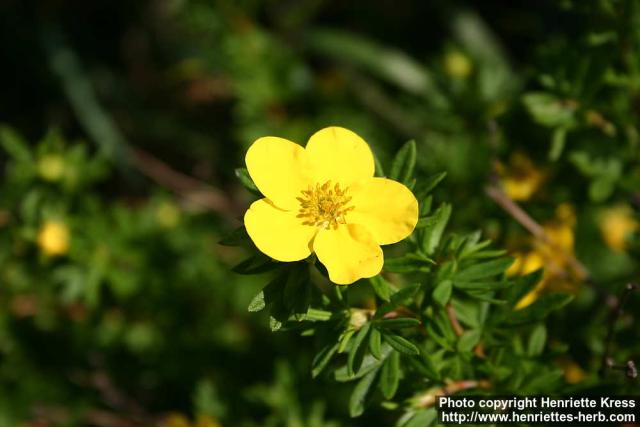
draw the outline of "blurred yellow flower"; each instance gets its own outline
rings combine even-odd
[[[315,133],[304,148],[286,139],[275,137],[265,137],[257,139],[248,150],[245,160],[250,176],[265,197],[253,203],[244,216],[244,222],[249,235],[259,250],[276,260],[288,262],[306,259],[313,251],[328,270],[330,280],[337,284],[350,284],[359,279],[375,276],[381,271],[383,264],[383,253],[380,246],[398,242],[410,235],[418,220],[418,203],[411,191],[401,183],[384,178],[374,177],[374,159],[368,144],[354,132],[340,127],[328,127]]]
[[[65,170],[65,162],[64,158],[60,155],[54,154],[49,154],[40,158],[37,163],[37,171],[41,178],[47,181],[54,182],[59,180],[63,177]]]
[[[444,66],[446,71],[448,75],[455,78],[464,79],[470,75],[472,71],[473,65],[470,59],[463,53],[459,51],[452,51],[445,56],[444,61]]]
[[[615,251],[621,252],[626,250],[628,236],[634,232],[640,229],[640,223],[634,218],[633,211],[628,206],[620,205],[608,209],[603,213],[600,219],[600,231],[603,239],[608,246]]]
[[[179,207],[175,204],[171,202],[163,202],[156,207],[155,215],[156,219],[159,225],[164,228],[169,229],[176,227],[180,221],[181,213]]]
[[[221,424],[215,419],[209,416],[205,415],[201,415],[199,416],[198,416],[194,425],[196,427],[221,427]]]
[[[558,365],[563,369],[565,381],[569,384],[576,384],[584,380],[586,376],[585,371],[575,362],[569,359],[558,359]]]
[[[528,157],[521,153],[516,153],[511,156],[508,166],[499,165],[498,172],[500,174],[503,188],[506,194],[512,199],[518,201],[526,201],[530,199],[540,187],[544,181],[545,177],[544,173],[538,169]]]
[[[180,413],[175,412],[169,414],[160,421],[159,427],[221,427],[221,425],[215,418],[205,415],[201,415],[197,417],[196,421],[192,423],[190,419],[186,416]]]
[[[516,310],[524,308],[537,300],[542,293],[549,290],[560,291],[573,291],[583,278],[571,268],[569,258],[574,252],[574,228],[576,219],[573,207],[568,204],[561,204],[556,209],[556,218],[542,226],[549,242],[533,241],[528,250],[514,253],[515,261],[507,271],[507,275],[511,276],[527,274],[544,267],[544,273],[542,279],[535,288],[522,298],[515,306]]]
[[[37,238],[37,243],[41,251],[48,256],[54,256],[63,255],[68,252],[70,241],[70,233],[66,224],[59,221],[47,221],[39,230]]]

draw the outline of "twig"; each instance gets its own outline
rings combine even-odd
[[[190,202],[218,213],[229,219],[235,219],[241,212],[237,204],[228,196],[222,191],[201,181],[175,170],[165,163],[148,153],[140,149],[135,148],[131,150],[134,165],[138,170],[158,184],[172,191]]]
[[[612,369],[625,371],[628,378],[635,379],[639,375],[635,364],[633,360],[627,361],[625,365],[618,365],[611,356],[611,348],[613,343],[613,339],[617,322],[624,312],[624,307],[631,295],[635,291],[640,290],[640,285],[634,283],[630,283],[626,285],[621,294],[612,308],[609,320],[607,335],[605,339],[605,350],[601,359],[600,376],[605,377],[608,370]]]
[[[447,315],[453,329],[457,336],[460,337],[464,332],[464,330],[458,320],[455,311],[454,307],[450,304],[447,304],[446,309]]]
[[[549,246],[563,254],[569,264],[579,276],[585,280],[589,280],[590,274],[586,268],[577,258],[549,239],[542,226],[537,222],[513,200],[500,189],[494,185],[485,188],[486,194],[504,210],[509,214],[535,237]]]
[[[459,322],[454,308],[451,304],[447,304],[446,309],[447,315],[453,329],[457,336],[459,337],[464,334],[464,329]],[[478,357],[482,358],[486,357],[484,350],[483,343],[479,343],[474,347],[474,352]]]
[[[426,408],[434,406],[437,402],[438,397],[450,395],[462,391],[477,388],[482,388],[487,389],[491,387],[490,381],[484,380],[462,380],[458,381],[452,382],[440,388],[430,390],[419,397],[417,403],[419,407]]]

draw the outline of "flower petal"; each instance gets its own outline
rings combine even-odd
[[[306,147],[309,158],[316,170],[316,180],[321,183],[331,180],[346,186],[363,179],[373,177],[375,168],[373,155],[369,146],[363,139],[353,132],[347,129],[339,127],[327,127],[315,133],[309,140]]]
[[[319,260],[328,270],[330,280],[337,284],[351,284],[359,279],[375,276],[381,271],[384,261],[382,249],[374,240],[371,234],[362,226],[354,224],[339,225],[336,229],[320,230],[314,239],[313,248]]]
[[[308,160],[308,156],[304,148],[286,139],[275,137],[263,137],[255,141],[248,150],[245,159],[248,171],[255,184],[264,196],[273,201],[279,208],[297,210],[299,204],[296,199],[302,190],[307,188],[311,181],[311,173]]]
[[[347,222],[361,225],[367,228],[378,244],[383,245],[395,243],[402,240],[411,234],[418,222],[418,203],[414,195],[407,187],[400,183],[389,179],[376,177],[353,186],[350,191],[352,198],[351,204],[355,209],[347,214]]]
[[[270,257],[279,261],[288,262],[301,260],[311,255],[311,242],[318,229],[314,226],[303,225],[295,212],[286,211],[278,208],[268,199],[261,199],[253,203],[245,214],[244,221],[247,232],[259,250]]]

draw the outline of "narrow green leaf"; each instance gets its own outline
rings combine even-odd
[[[369,346],[371,354],[377,359],[381,359],[381,334],[379,330],[374,327],[371,330],[369,338]]]
[[[251,240],[244,226],[242,226],[235,229],[229,233],[224,236],[218,243],[224,246],[240,246],[251,243]]]
[[[347,366],[348,372],[351,376],[358,372],[362,364],[364,356],[367,346],[363,345],[371,328],[371,323],[365,323],[356,334],[349,352]]]
[[[406,424],[402,425],[402,427],[429,427],[435,423],[437,419],[437,413],[436,408],[433,407],[428,409],[419,411],[414,414],[409,420]]]
[[[453,282],[453,286],[458,289],[468,291],[480,291],[487,292],[507,288],[513,285],[513,282],[505,280],[503,281],[473,281],[459,280],[456,278]]]
[[[404,317],[400,318],[392,318],[386,319],[376,320],[376,325],[382,328],[395,329],[410,328],[418,326],[422,323],[419,319]]]
[[[339,353],[343,353],[346,349],[349,342],[356,331],[354,329],[350,329],[350,330],[345,331],[340,338],[340,345],[338,351]]]
[[[415,140],[411,140],[404,145],[397,153],[392,163],[390,178],[406,184],[408,184],[413,177],[416,162],[417,152]]]
[[[446,176],[448,172],[441,172],[430,176],[425,179],[421,181],[420,185],[416,191],[416,197],[420,200],[425,199],[429,194]]]
[[[386,399],[392,399],[396,392],[397,391],[400,379],[400,354],[397,352],[392,352],[383,365],[381,369],[380,380],[380,389]]]
[[[541,323],[534,328],[529,338],[528,347],[528,351],[529,356],[534,357],[539,355],[543,352],[546,340],[547,334],[547,330],[544,324]]]
[[[315,378],[322,372],[333,357],[336,353],[339,347],[339,343],[335,343],[333,344],[329,344],[322,349],[314,358],[312,364],[312,377]]]
[[[377,296],[384,301],[389,301],[390,297],[393,292],[390,283],[385,280],[380,274],[369,279],[369,281]]]
[[[279,266],[280,264],[261,254],[256,254],[241,262],[231,269],[236,273],[246,275],[250,275],[262,273],[273,269]]]
[[[346,363],[342,366],[334,371],[334,377],[337,382],[349,382],[361,378],[371,371],[379,368],[393,350],[389,344],[383,342],[381,348],[381,358],[377,359],[370,354],[365,356],[359,371],[353,375],[349,375]]]
[[[404,354],[413,355],[418,355],[420,352],[418,348],[411,342],[405,338],[401,336],[389,333],[384,333],[383,336],[384,340],[392,347],[398,351]]]
[[[455,279],[461,281],[471,281],[495,276],[501,274],[509,268],[514,262],[514,258],[509,257],[505,257],[473,265],[459,272],[455,275]]]
[[[436,285],[436,287],[432,294],[434,301],[438,304],[443,307],[448,303],[452,293],[453,285],[450,280],[444,280]]]
[[[374,155],[375,175],[377,177],[385,177],[385,174],[384,169],[378,157]]]
[[[552,311],[557,310],[568,304],[573,299],[572,295],[560,293],[556,293],[543,296],[530,305],[520,310],[514,311],[510,313],[506,320],[506,323],[513,326],[540,321],[549,315]]]
[[[457,348],[459,352],[468,352],[472,351],[479,341],[481,336],[481,330],[475,330],[471,329],[464,332],[460,337],[458,341]]]
[[[309,307],[306,314],[305,320],[314,321],[328,321],[332,316],[332,312],[318,309],[316,309]]]
[[[251,192],[260,194],[259,190],[253,181],[247,169],[245,168],[236,168],[234,173],[244,187]]]
[[[439,244],[451,214],[452,208],[450,204],[443,203],[433,214],[424,220],[427,222],[421,230],[420,248],[428,255],[433,255]]]
[[[354,389],[351,395],[349,409],[351,417],[358,417],[364,412],[364,408],[367,397],[378,372],[377,369],[370,372],[360,380]]]
[[[433,261],[426,259],[418,259],[405,255],[406,256],[385,259],[383,269],[388,272],[400,273],[427,272],[431,271]]]

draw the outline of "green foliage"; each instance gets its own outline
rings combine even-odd
[[[513,7],[502,2],[369,2],[366,6],[334,1],[257,2],[116,0],[80,7],[74,2],[49,2],[45,5],[10,2],[0,8],[3,50],[0,149],[0,425],[215,425],[249,427],[429,426],[437,423],[433,397],[443,391],[474,394],[637,394],[637,381],[601,364],[609,356],[620,366],[640,355],[637,292],[628,297],[617,322],[611,322],[614,302],[628,282],[637,282],[640,272],[640,144],[638,114],[640,94],[640,6],[635,0],[567,1]],[[260,193],[242,162],[247,148],[258,136],[279,136],[303,144],[314,131],[331,124],[351,128],[372,145],[377,173],[409,185],[419,202],[419,226],[405,242],[384,248],[384,273],[343,288],[332,285],[316,259],[293,263],[275,262],[257,251],[242,224],[243,212]]]

